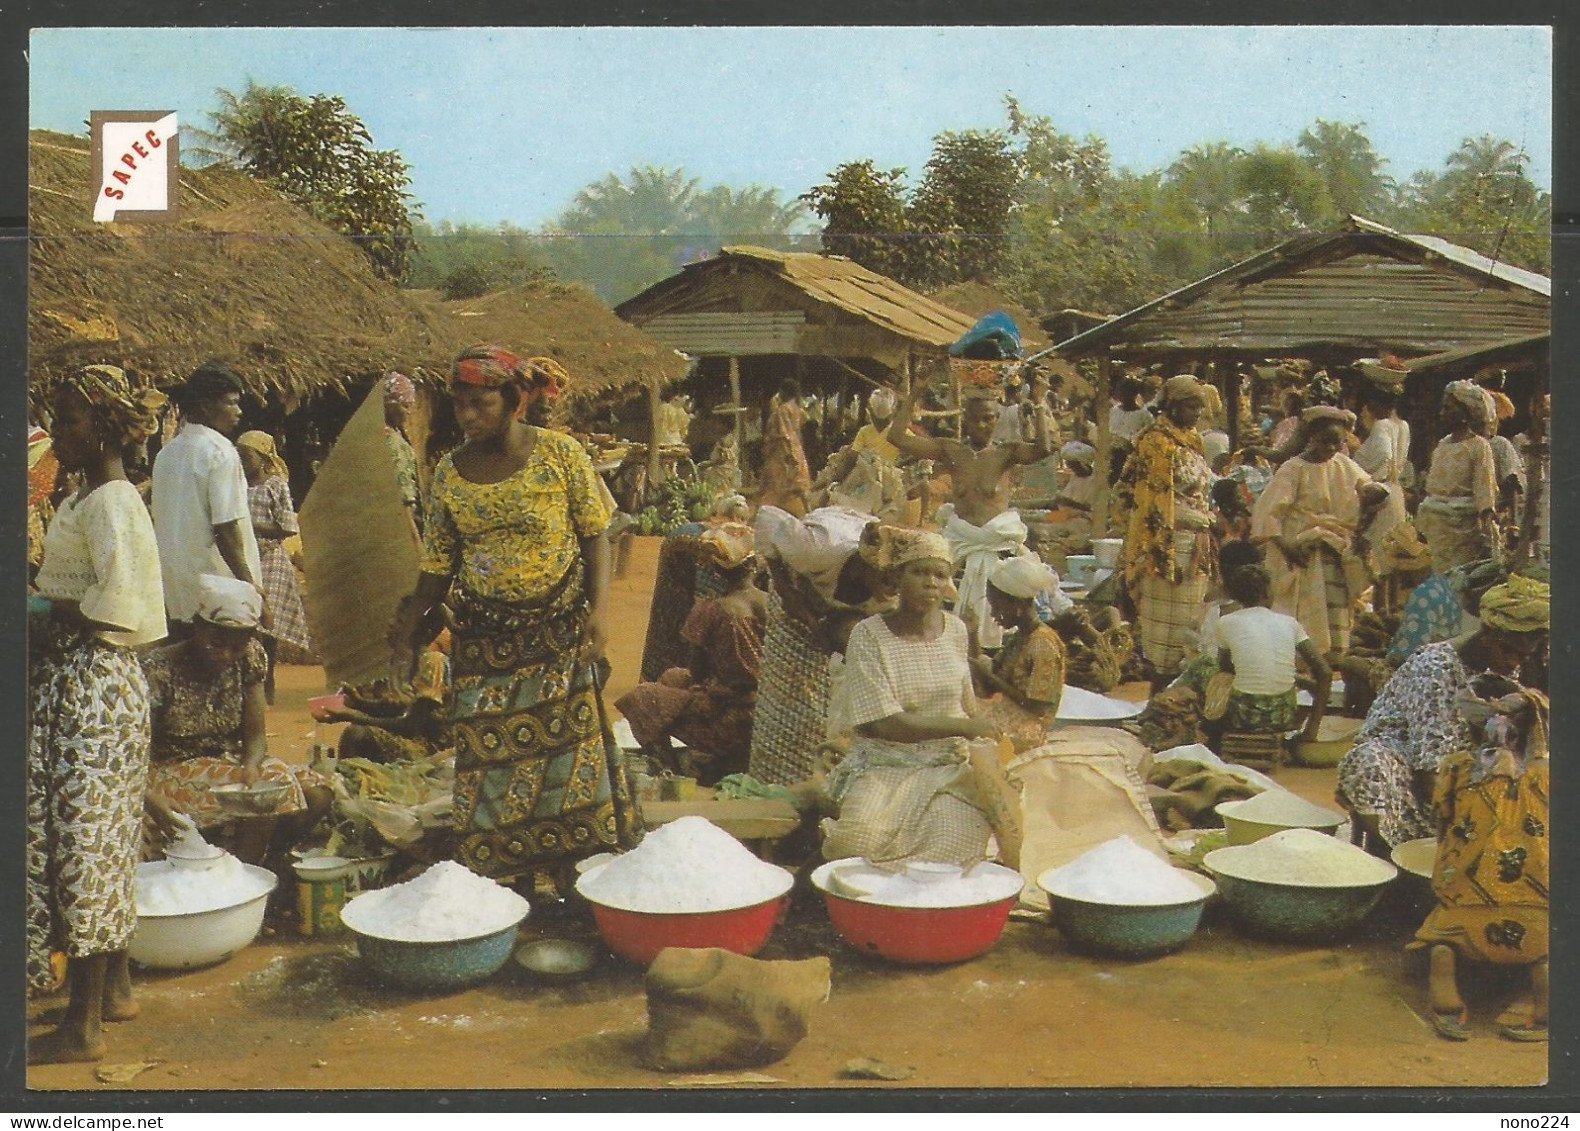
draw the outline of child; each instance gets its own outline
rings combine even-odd
[[[1268,609],[1270,584],[1266,568],[1258,564],[1235,567],[1225,580],[1229,596],[1243,607],[1220,618],[1217,627],[1220,670],[1234,673],[1224,720],[1227,731],[1250,733],[1284,733],[1293,727],[1297,710],[1296,689],[1296,660],[1303,659],[1312,675],[1313,704],[1304,729],[1304,738],[1314,739],[1322,719],[1331,680],[1331,670],[1296,619]]]
[[[294,567],[284,545],[286,539],[300,533],[287,482],[287,471],[270,434],[251,430],[239,436],[235,443],[247,481],[250,515],[259,550],[261,566],[261,587],[273,620],[260,636],[269,662],[265,683],[266,703],[274,703],[275,669],[281,643],[287,646],[286,660],[311,651],[310,633]]]
[[[1472,680],[1472,695],[1462,696],[1457,706],[1479,735],[1479,748],[1449,755],[1440,766],[1434,803],[1441,835],[1431,884],[1437,902],[1408,948],[1430,947],[1429,1014],[1436,1032],[1450,1040],[1467,1040],[1466,1009],[1455,980],[1456,957],[1502,965],[1529,966],[1532,997],[1526,1021],[1499,1026],[1500,1036],[1517,1041],[1548,1040],[1548,700],[1543,694],[1490,675]]]

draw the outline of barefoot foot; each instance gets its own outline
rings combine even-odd
[[[103,1059],[105,1052],[103,1040],[89,1040],[82,1033],[64,1028],[58,1028],[37,1038],[30,1038],[27,1047],[29,1065],[93,1062]]]

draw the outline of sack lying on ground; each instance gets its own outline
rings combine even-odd
[[[667,1070],[758,1066],[781,1060],[806,1034],[813,1006],[827,1000],[831,989],[831,963],[826,957],[797,961],[767,961],[748,958],[725,950],[668,948],[657,954],[646,975],[649,1024],[645,1054],[652,1067]]]

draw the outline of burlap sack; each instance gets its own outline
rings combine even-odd
[[[647,1061],[655,1068],[669,1070],[760,1066],[782,1059],[807,1034],[812,1007],[827,1000],[831,989],[831,963],[826,957],[797,961],[767,961],[748,958],[726,950],[668,948],[657,954],[646,975],[649,1027],[645,1049]]]

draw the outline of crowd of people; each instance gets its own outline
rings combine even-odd
[[[960,862],[1019,855],[1018,798],[1003,765],[1047,745],[1067,687],[1103,692],[1139,676],[1153,692],[1135,731],[1155,752],[1202,739],[1229,753],[1236,737],[1317,736],[1336,670],[1367,715],[1336,779],[1359,842],[1376,851],[1452,828],[1459,860],[1513,851],[1479,813],[1516,804],[1525,841],[1545,837],[1546,582],[1524,562],[1542,563],[1546,534],[1509,551],[1523,472],[1499,460],[1488,435],[1511,411],[1475,382],[1450,384],[1430,468],[1417,478],[1393,366],[1361,364],[1358,397],[1320,372],[1288,384],[1285,419],[1238,429],[1264,442],[1229,451],[1218,390],[1194,376],[1122,375],[1109,421],[1116,463],[1097,468],[1091,412],[1039,377],[1006,407],[1001,384],[970,384],[958,413],[917,411],[927,382],[869,396],[863,426],[811,476],[800,390],[787,382],[767,410],[755,482],[665,538],[640,684],[615,703],[648,758],[709,785],[734,779],[812,799],[823,856]],[[239,430],[241,380],[225,365],[205,363],[175,389],[181,427],[157,452],[147,500],[126,474],[132,454],[159,429],[165,398],[111,366],[88,366],[53,390],[50,446],[64,486],[46,523],[30,604],[28,931],[30,984],[54,983],[53,953],[68,960],[71,1001],[61,1027],[30,1056],[90,1060],[103,1054],[102,1024],[135,1014],[126,962],[135,863],[183,824],[232,828],[237,856],[272,865],[328,812],[334,795],[321,774],[270,755],[264,722],[275,663],[312,647],[287,541],[298,530],[283,465],[269,434]],[[454,752],[453,855],[468,867],[552,901],[570,894],[577,861],[636,843],[639,812],[606,702],[613,499],[581,444],[553,426],[552,410],[571,377],[554,361],[477,345],[454,359],[448,397],[463,441],[423,478],[403,431],[416,391],[399,373],[379,385],[402,503],[421,546],[420,575],[389,634],[407,710],[396,717],[343,708],[346,751],[385,759],[441,747]],[[1523,844],[1518,874],[1501,888],[1447,882],[1420,939],[1433,951],[1432,1014],[1452,1036],[1459,1006],[1451,958],[1545,962],[1545,845]],[[1053,567],[1106,533],[1123,540],[1113,574],[1074,604]],[[274,811],[240,823],[214,803],[213,785],[279,783]],[[1114,487],[1108,530],[1092,528],[1099,474]]]

